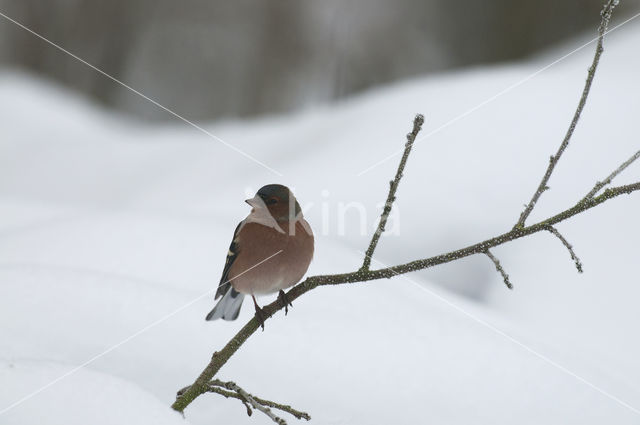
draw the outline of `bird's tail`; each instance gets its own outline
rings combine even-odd
[[[237,292],[234,288],[230,288],[215,306],[211,312],[206,317],[206,321],[221,319],[229,321],[237,319],[244,298],[244,294]]]

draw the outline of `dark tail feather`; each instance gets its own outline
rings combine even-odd
[[[207,321],[215,320],[221,318],[226,321],[236,320],[239,314],[241,306],[243,301],[244,295],[236,291],[232,288],[230,288],[215,306],[211,312],[206,317]]]

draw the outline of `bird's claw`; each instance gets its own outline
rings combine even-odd
[[[267,314],[264,310],[256,305],[255,308],[255,315],[258,322],[262,328],[262,331],[264,331],[264,323],[269,316]]]
[[[288,313],[288,306],[292,306],[292,304],[285,292],[282,290],[280,290],[278,295],[278,299],[284,307],[285,309],[285,315],[289,314]]]

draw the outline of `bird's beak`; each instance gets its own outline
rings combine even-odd
[[[247,199],[244,201],[252,207],[254,208],[258,208],[262,203],[263,202],[261,198],[257,195],[252,198],[248,199]]]

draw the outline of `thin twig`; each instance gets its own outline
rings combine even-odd
[[[286,405],[263,399],[259,397],[251,395],[251,397],[259,403],[265,406],[274,408],[285,412],[290,414],[298,419],[304,419],[308,421],[312,418],[310,416],[308,413],[297,410],[293,408],[289,405]],[[209,385],[212,387],[219,386],[229,388],[229,382],[226,382],[216,379],[210,381]],[[236,385],[238,384],[232,383],[232,384]]]
[[[532,211],[543,192],[549,189],[547,184],[556,165],[567,147],[576,127],[588,97],[595,74],[603,49],[603,40],[609,24],[613,10],[619,1],[615,0],[609,0],[605,5],[601,13],[602,18],[598,31],[597,45],[592,63],[588,70],[588,74],[585,83],[582,94],[572,120],[566,134],[555,155],[550,157],[549,164],[541,181],[533,196],[520,216],[514,228],[519,228],[524,226],[526,220]]]
[[[252,411],[250,406],[248,405],[246,400],[236,392],[227,391],[216,386],[212,384],[203,392],[208,392],[220,394],[226,398],[234,398],[240,400],[243,404],[247,410],[248,417],[252,415]],[[176,398],[180,398],[191,386],[187,386],[180,389],[177,393]],[[214,381],[222,382],[218,380]],[[225,385],[220,385],[223,387]]]
[[[491,259],[494,264],[497,271],[502,275],[504,282],[508,289],[513,289],[513,284],[509,281],[509,277],[501,265],[498,259],[487,249],[484,253],[486,255]]]
[[[266,415],[273,421],[279,425],[287,425],[287,422],[283,419],[277,416],[273,413],[269,407],[264,406],[258,402],[255,398],[233,382],[226,382],[226,388],[234,391],[250,404],[253,408],[262,412]]]
[[[279,424],[286,424],[286,421],[274,415],[268,408],[274,408],[290,414],[298,419],[304,419],[308,421],[311,419],[309,414],[293,408],[289,405],[285,405],[261,398],[248,393],[232,381],[227,382],[216,379],[211,379],[203,392],[217,393],[227,398],[234,398],[239,400],[243,403],[247,410],[247,414],[251,417],[252,413],[251,407],[264,413]],[[180,398],[191,386],[187,386],[178,391],[177,398]]]
[[[593,188],[581,201],[587,201],[592,198],[602,188],[607,185],[611,183],[612,180],[632,163],[640,157],[640,149],[631,157],[610,174],[609,176],[602,181],[597,182]]]
[[[254,399],[261,404],[265,406],[271,407],[285,412],[290,414],[298,419],[304,419],[308,421],[312,419],[309,414],[305,412],[299,411],[291,407],[292,406],[282,404],[267,400],[254,396]]]
[[[407,141],[405,144],[405,149],[393,180],[389,182],[389,192],[376,230],[373,235],[370,243],[365,255],[361,270],[365,271],[369,269],[372,257],[380,238],[383,233],[395,199],[395,194],[401,180],[406,163],[411,151],[414,142],[424,122],[424,116],[421,114],[417,114],[414,119],[412,131],[406,135]]]
[[[252,410],[246,399],[237,393],[235,392],[227,391],[217,387],[213,387],[208,388],[206,392],[216,393],[222,395],[226,398],[235,398],[241,401],[245,407],[247,411],[247,415],[250,416],[253,414]]]
[[[550,225],[547,230],[558,238],[563,244],[566,247],[575,263],[575,265],[579,273],[583,273],[582,263],[575,253],[572,246],[563,236],[556,228]]]

